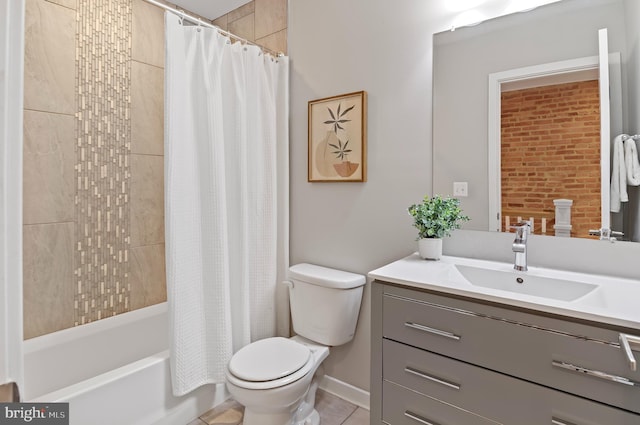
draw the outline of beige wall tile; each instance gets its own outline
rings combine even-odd
[[[131,186],[130,207],[131,247],[164,243],[164,188],[163,183],[164,160],[163,156],[142,155],[132,154],[130,158]]]
[[[8,382],[6,383],[0,384],[0,403],[11,403],[20,401],[19,392],[16,383],[12,382]]]
[[[74,326],[73,258],[74,240],[74,223],[58,223],[41,225],[25,225],[23,230],[24,318],[24,335],[26,339]]]
[[[232,22],[229,22],[228,27],[228,31],[235,35],[243,38],[249,41],[254,41],[254,13],[251,14]]]
[[[164,11],[160,8],[142,0],[133,0],[132,46],[132,59],[149,64],[164,67]]]
[[[131,153],[162,155],[164,146],[164,70],[160,68],[132,60],[131,71]]]
[[[228,15],[224,15],[212,21],[213,24],[223,30],[226,31],[228,30]]]
[[[233,10],[227,14],[228,19],[228,23],[235,21],[248,15],[254,13],[255,7],[255,1],[251,1]]]
[[[226,30],[238,36],[250,41],[254,41],[258,44],[276,52],[287,53],[287,0],[256,0],[242,6],[226,15],[219,18],[214,23],[219,22],[219,26],[224,29],[222,25],[226,24]]]
[[[287,29],[279,31],[270,35],[256,40],[256,43],[273,51],[279,53],[287,53]]]
[[[165,244],[159,244],[157,245],[152,245],[137,247],[131,249],[130,278],[130,305],[132,310],[141,308],[163,302],[167,300],[166,282],[165,275]]]
[[[42,0],[26,0],[25,30],[25,53],[24,108],[29,109],[67,114],[72,114],[76,113],[75,98],[75,75],[76,71],[75,52],[76,11]]]
[[[25,224],[46,223],[73,221],[75,208],[74,203],[75,189],[74,182],[76,157],[75,152],[75,117],[68,115],[55,114],[26,110],[24,114],[24,145],[23,174],[24,178],[23,195],[23,215]]]
[[[284,29],[287,28],[287,0],[255,0],[255,38],[261,38]]]
[[[47,0],[47,1],[75,10],[77,9],[77,1],[75,0]]]

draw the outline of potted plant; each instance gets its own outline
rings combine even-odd
[[[442,198],[439,194],[432,197],[426,195],[421,203],[411,205],[407,210],[414,220],[413,224],[418,230],[418,243],[419,253],[422,258],[437,260],[442,256],[442,239],[446,236],[450,236],[452,230],[459,229],[463,221],[468,221],[469,217],[463,214],[459,205],[460,201],[456,198]]]

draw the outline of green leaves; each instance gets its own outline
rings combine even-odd
[[[418,204],[411,205],[408,209],[409,214],[414,218],[414,226],[419,230],[418,239],[423,238],[441,238],[445,236],[450,236],[450,231],[461,228],[461,223],[469,220],[469,217],[462,214],[462,210],[459,206],[460,202],[457,198],[442,198],[439,194],[433,197],[425,196],[422,202]]]

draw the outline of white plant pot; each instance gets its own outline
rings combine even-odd
[[[418,251],[421,258],[431,260],[439,260],[442,255],[442,238],[423,238],[418,240]]]

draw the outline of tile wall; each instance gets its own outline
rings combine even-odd
[[[24,131],[24,335],[25,339],[165,301],[163,189],[163,100],[164,34],[163,11],[141,0],[26,0]]]
[[[130,118],[131,44],[131,5],[129,1],[89,0],[78,0],[76,16],[75,71],[76,78],[75,167],[75,223],[74,272],[74,324],[79,325],[127,311],[129,307],[129,265],[130,233],[129,228],[131,122]]]
[[[287,0],[253,0],[238,8],[214,20],[213,23],[221,28],[247,40],[254,42],[275,52],[287,53]]]
[[[131,310],[166,301],[164,242],[163,168],[164,10],[141,0],[26,0],[24,130],[24,225],[23,229],[24,281],[24,335],[27,339]],[[218,26],[275,51],[287,53],[287,0],[254,0],[214,21]]]

